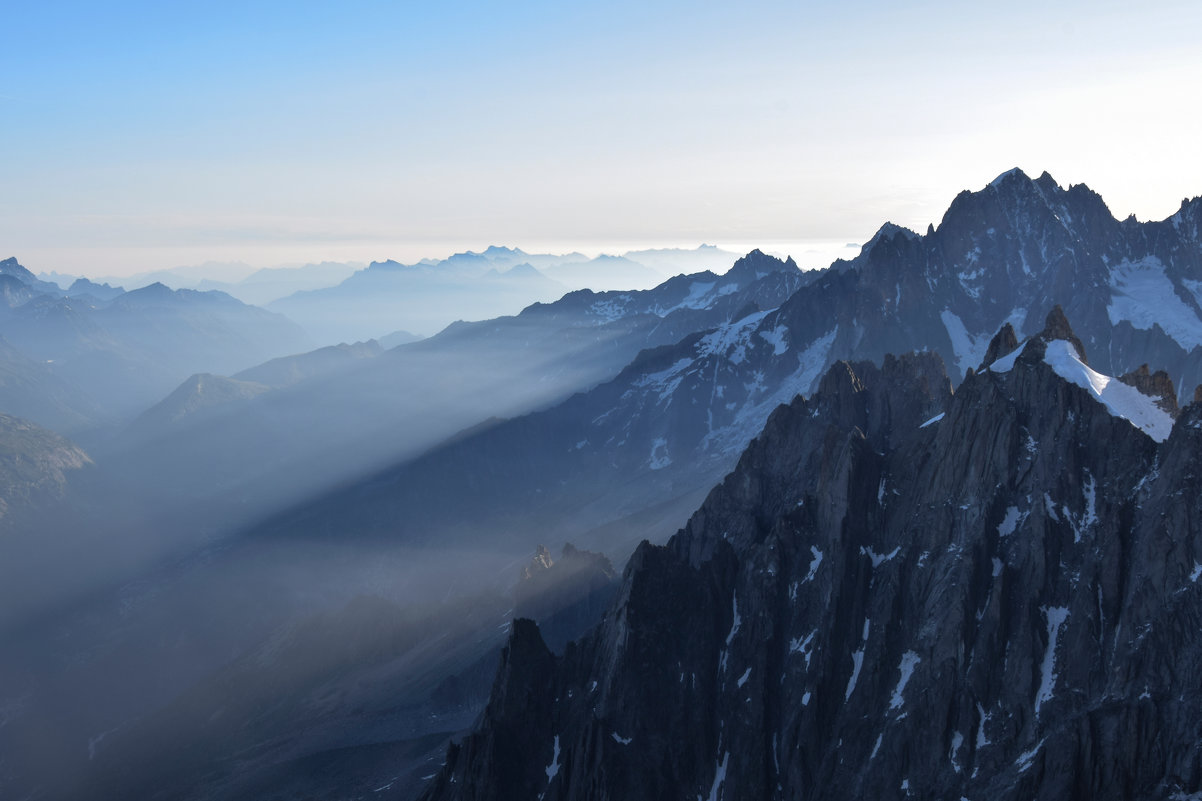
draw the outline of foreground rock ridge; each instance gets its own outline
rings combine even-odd
[[[778,408],[732,472],[666,546],[640,545],[600,626],[559,655],[548,648],[534,623],[516,620],[486,709],[472,734],[450,748],[424,799],[692,799],[963,798],[973,799],[1186,798],[1202,790],[1202,491],[1202,403],[1185,406],[1161,443],[1083,388],[1061,377],[1053,355],[1078,346],[1057,308],[1043,331],[1020,348],[1011,330],[988,348],[998,365],[969,373],[954,395],[938,355],[886,356],[882,365],[840,362],[827,372],[814,395]]]

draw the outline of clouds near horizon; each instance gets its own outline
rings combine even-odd
[[[1192,3],[1009,4],[1004,10],[947,3],[764,3],[456,4],[344,3],[29,4],[13,9],[0,66],[0,150],[0,240],[10,252],[82,257],[90,248],[136,261],[166,248],[224,257],[248,251],[329,258],[355,243],[398,249],[410,243],[648,242],[858,240],[888,219],[917,228],[936,222],[952,196],[1016,165],[1034,174],[1047,170],[1062,183],[1089,182],[1119,216],[1162,217],[1202,189],[1202,159],[1193,143],[1202,115],[1193,99],[1202,71],[1195,41],[1202,10]]]

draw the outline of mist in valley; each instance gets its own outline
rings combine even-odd
[[[570,428],[590,423],[588,409],[623,391],[622,369],[697,332],[779,303],[805,280],[796,266],[762,255],[713,272],[714,249],[702,250],[698,269],[642,291],[573,291],[510,316],[452,324],[431,336],[386,347],[377,339],[292,352],[309,330],[282,342],[269,330],[247,328],[236,347],[225,338],[231,314],[285,329],[292,321],[208,292],[159,287],[155,319],[129,313],[120,291],[107,302],[39,284],[43,304],[116,332],[41,343],[50,360],[11,361],[13,372],[35,363],[79,398],[77,420],[46,414],[20,437],[8,434],[13,468],[0,539],[0,781],[4,797],[65,798],[118,797],[254,798],[271,786],[284,794],[371,783],[390,772],[394,797],[412,797],[437,765],[448,738],[469,726],[482,707],[513,616],[538,618],[561,646],[597,622],[627,556],[644,537],[663,539],[683,523],[725,463],[682,478],[634,481],[617,463],[597,462]],[[128,371],[178,377],[177,386],[124,381],[121,375],[55,365],[127,359]],[[44,384],[21,380],[4,387],[33,410],[45,402]],[[9,333],[26,347],[33,338],[19,327],[27,300],[11,305]],[[399,330],[410,322],[398,315],[372,329]],[[687,252],[666,252],[667,263],[687,263]],[[161,333],[181,324],[189,331],[176,340]],[[436,301],[453,309],[454,292]],[[148,342],[134,352],[124,342]]]
[[[1197,141],[1200,4],[987,7],[781,4],[130,4],[27,3],[7,14],[0,72],[0,478],[0,801],[409,801],[673,797],[1100,797],[1138,787],[1147,797],[1202,797],[1198,736],[1202,547],[1194,441],[1202,424],[1202,207]]]
[[[53,398],[102,398],[103,416],[77,402],[75,423],[0,417],[0,472],[6,492],[0,523],[0,781],[12,797],[233,799],[367,796],[414,799],[483,713],[515,620],[533,618],[545,643],[560,652],[614,614],[624,566],[643,540],[661,544],[684,525],[722,527],[706,500],[734,492],[771,505],[784,490],[755,478],[756,439],[770,435],[781,407],[811,396],[832,415],[856,414],[864,400],[850,370],[903,370],[896,352],[927,351],[920,382],[944,392],[1022,341],[1067,330],[1093,368],[1157,395],[1164,409],[1177,410],[1201,381],[1199,348],[1182,345],[1202,324],[1188,308],[1170,328],[1140,326],[1162,299],[1146,286],[1194,287],[1197,200],[1166,221],[1116,225],[1097,195],[1011,170],[980,191],[962,194],[926,236],[887,223],[851,258],[814,272],[754,249],[719,271],[699,268],[643,290],[575,290],[512,314],[450,325],[427,338],[328,344],[295,354],[274,338],[286,319],[216,293],[158,288],[161,310],[148,318],[137,304],[73,297],[8,264],[25,289],[9,296],[9,328],[17,339],[30,302],[115,333],[85,339],[96,352],[178,378],[161,396],[127,412],[110,398],[146,387],[55,367],[60,361],[10,358],[2,390],[35,412]],[[966,239],[1008,270],[971,285],[941,253]],[[1045,286],[1057,271],[1097,274],[1090,289],[1049,310]],[[1064,219],[1111,231],[1105,260],[1079,248]],[[996,229],[997,208],[1020,211],[1045,238]],[[1040,272],[1029,270],[1029,253],[1063,253]],[[232,367],[224,373],[195,369],[215,354]],[[229,347],[231,319],[254,346]],[[80,360],[78,336],[57,340],[63,353]],[[932,425],[942,417],[926,406],[907,413]],[[1137,266],[1110,271],[1130,251],[1142,254]],[[1140,366],[1168,363],[1180,383]],[[156,344],[135,352],[125,345],[140,336]]]

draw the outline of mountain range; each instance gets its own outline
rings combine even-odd
[[[232,372],[276,356],[309,349],[311,343],[297,326],[280,316],[244,304],[222,293],[170,289],[158,283],[130,292],[77,280],[68,291],[36,278],[12,257],[0,263],[0,327],[4,409],[69,435],[130,418],[173,388],[190,373],[202,369],[214,372]]]
[[[195,376],[135,422],[126,436],[113,439],[93,455],[118,465],[124,481],[186,502],[203,501],[215,515],[222,503],[246,520],[256,512],[263,516],[296,496],[330,489],[398,461],[406,461],[485,420],[523,415],[608,379],[644,349],[670,343],[694,331],[722,324],[748,309],[777,306],[804,282],[805,275],[793,264],[756,253],[744,258],[720,276],[707,271],[671,279],[652,290],[598,293],[580,289],[551,304],[534,304],[517,316],[452,325],[434,337],[379,353],[370,343],[318,350],[305,356],[284,358],[228,377]],[[222,484],[214,488],[210,476],[221,476]]]
[[[723,274],[695,272],[643,291],[574,292],[505,318],[453,325],[432,338],[386,350],[368,341],[187,380],[125,431],[89,451],[93,473],[152,493],[174,511],[148,532],[181,550],[45,615],[54,626],[24,630],[0,665],[0,753],[43,757],[65,781],[129,796],[191,798],[417,797],[435,798],[1120,797],[1188,797],[1202,790],[1196,726],[1199,545],[1195,543],[1198,361],[1202,335],[1202,198],[1161,222],[1117,221],[1093,191],[1011,171],[980,190],[957,195],[939,224],[920,234],[886,223],[855,258],[812,273],[754,251]],[[37,771],[0,756],[0,786],[28,789]],[[192,523],[225,536],[188,541]],[[551,590],[539,577],[555,566],[564,580]]]
[[[1162,401],[1094,370],[1058,306],[1043,330],[1020,347],[995,340],[993,361],[967,377],[953,393],[937,356],[930,353],[831,367],[812,396],[783,405],[685,527],[664,545],[641,544],[600,626],[558,654],[548,649],[532,621],[516,620],[485,712],[470,736],[454,746],[423,799],[702,797],[706,798],[1187,798],[1199,791],[1198,721],[1202,535],[1196,524],[1202,403],[1190,403],[1174,419]]]
[[[922,236],[887,223],[855,259],[806,275],[804,283],[776,308],[766,303],[742,309],[722,325],[643,352],[610,381],[531,416],[498,422],[331,498],[304,506],[303,517],[324,530],[379,531],[369,520],[401,520],[403,535],[437,538],[486,526],[494,536],[519,538],[531,517],[575,542],[619,556],[629,553],[641,538],[667,538],[729,469],[778,405],[815,389],[821,376],[839,360],[874,360],[913,350],[939,353],[956,383],[982,361],[993,333],[1008,324],[1020,339],[1064,295],[1064,306],[1098,370],[1120,376],[1148,364],[1164,366],[1185,400],[1197,385],[1202,315],[1191,289],[1202,275],[1201,200],[1188,201],[1164,223],[1116,222],[1097,195],[1082,185],[1063,190],[1047,175],[1034,180],[1012,170],[978,192],[958,195],[938,226]],[[455,497],[464,481],[474,487],[470,498]]]
[[[748,305],[779,305],[805,278],[795,265],[755,253],[722,276],[704,272],[672,279],[653,291],[624,293],[573,292],[555,304],[533,306],[515,318],[454,326],[437,337],[383,353],[368,342],[275,360],[231,378],[198,374],[122,434],[90,451],[105,484],[67,530],[21,561],[32,569],[13,574],[1,589],[9,612],[0,622],[10,647],[0,663],[0,683],[17,712],[0,731],[0,751],[25,755],[0,767],[25,778],[44,776],[50,763],[68,787],[92,770],[122,772],[145,758],[184,772],[186,764],[155,750],[175,741],[163,735],[145,737],[141,725],[193,686],[203,697],[226,686],[239,695],[248,676],[211,685],[204,677],[222,669],[231,653],[242,653],[313,615],[342,614],[345,622],[382,607],[353,601],[365,593],[408,609],[414,597],[447,592],[451,609],[465,591],[481,599],[503,596],[517,569],[497,571],[497,558],[520,565],[521,558],[483,543],[442,552],[411,548],[400,542],[347,548],[336,538],[286,542],[255,528],[238,531],[243,497],[267,510],[273,498],[221,491],[246,476],[295,498],[298,490],[280,454],[298,453],[310,462],[294,469],[311,481],[336,481],[321,448],[331,442],[355,459],[406,452],[416,436],[436,443],[440,424],[446,436],[496,408],[527,409],[602,379],[647,346],[731,319]],[[440,748],[448,733],[408,717],[433,704],[461,728],[477,713],[502,634],[492,616],[486,634],[469,627],[448,653],[470,653],[460,692],[412,688],[405,716],[384,721],[402,739],[419,738],[418,763]],[[396,409],[398,398],[458,421],[451,425]],[[342,626],[318,627],[330,652],[343,653]],[[236,739],[199,750],[222,763]],[[363,742],[331,731],[353,760]],[[176,731],[184,754],[205,731]],[[37,580],[54,564],[60,565],[53,585]],[[303,410],[306,416],[280,419],[271,410]],[[477,699],[459,713],[446,712],[464,697]],[[351,667],[337,659],[326,667],[341,672]],[[411,676],[402,660],[396,682]],[[66,550],[75,554],[69,565],[57,560]],[[171,636],[170,665],[161,644]],[[262,417],[254,416],[254,403],[266,406]],[[269,760],[255,772],[274,770]]]
[[[374,338],[397,328],[396,320],[403,320],[406,330],[430,337],[457,320],[479,320],[516,313],[531,303],[553,301],[569,290],[588,288],[594,291],[650,289],[663,280],[663,274],[628,257],[602,255],[591,259],[577,252],[559,256],[531,254],[518,249],[492,246],[481,252],[459,252],[445,259],[402,264],[392,260],[372,263],[335,286],[298,292],[270,303],[267,307],[296,321],[319,341],[337,342]],[[639,255],[657,265],[681,265],[681,272],[728,268],[735,255],[706,246],[693,251],[646,251]]]
[[[158,282],[172,288],[222,292],[251,305],[270,306],[302,325],[315,342],[332,344],[383,338],[400,326],[431,336],[455,320],[478,320],[516,312],[533,301],[552,301],[567,291],[586,288],[596,291],[650,289],[669,276],[707,270],[724,272],[738,255],[709,244],[694,249],[666,248],[631,251],[623,255],[540,254],[494,245],[479,252],[465,251],[443,259],[425,259],[409,265],[390,260],[369,264],[333,262],[257,269],[241,263],[209,263],[120,277],[83,278],[51,272],[40,277],[47,290],[61,292],[58,286],[69,286],[68,295],[89,294],[104,301],[123,291],[118,283],[136,290]]]

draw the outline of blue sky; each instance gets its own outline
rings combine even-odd
[[[8,3],[0,37],[0,249],[38,270],[115,273],[217,259],[266,264],[325,259],[415,258],[495,243],[537,248],[592,250],[715,242],[737,247],[865,240],[886,218],[919,229],[938,219],[957,190],[978,187],[1013,165],[1098,189],[1118,216],[1165,217],[1187,196],[1202,194],[1202,157],[1199,153],[1202,3],[1013,3],[984,9],[961,3],[458,3],[72,4]]]

